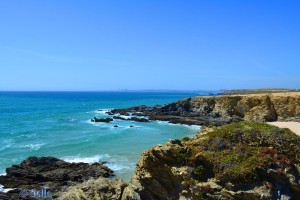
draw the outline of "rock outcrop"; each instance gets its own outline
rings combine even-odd
[[[132,117],[127,120],[129,120],[137,122],[149,122],[149,120],[145,118],[141,117]]]
[[[226,199],[249,199],[258,200],[281,199],[300,199],[300,138],[288,129],[281,129],[264,123],[250,122],[239,122],[217,128],[206,128],[193,139],[185,138],[181,140],[170,140],[167,144],[154,146],[142,154],[130,183],[125,183],[119,180],[98,179],[89,181],[71,188],[61,196],[61,200],[78,199],[122,199],[162,200],[207,199],[213,200]]]
[[[129,184],[117,179],[116,180],[101,178],[94,180],[90,180],[81,184],[71,187],[70,187],[68,191],[62,194],[59,198],[61,200],[81,200],[83,199],[94,200],[140,200],[140,199],[139,195],[135,192],[133,190]]]
[[[146,118],[142,117],[136,117],[134,116],[126,118],[119,116],[113,116],[113,119],[122,120],[132,121],[139,122],[148,122],[150,121]]]
[[[17,196],[19,196],[18,194],[21,189],[25,189],[29,190],[34,189],[38,190],[46,186],[55,196],[57,192],[63,190],[68,187],[89,180],[90,178],[107,177],[114,176],[113,171],[101,163],[88,164],[86,163],[69,163],[59,159],[52,157],[30,157],[18,165],[14,165],[6,169],[6,176],[0,176],[0,184],[8,188],[17,188],[9,193],[17,193]]]
[[[300,138],[287,129],[282,129],[262,123],[241,122],[231,124],[223,127],[210,130],[209,132],[200,134],[194,139],[182,141],[178,140],[172,140],[166,144],[156,146],[148,150],[143,153],[135,171],[132,181],[133,188],[140,195],[141,199],[149,200],[162,199],[275,199],[279,198],[286,199],[300,199],[300,184],[299,180],[300,166]]]
[[[117,109],[110,111],[115,114],[119,113],[126,114],[131,113],[134,115],[140,115],[149,116],[149,120],[159,120],[168,121],[171,123],[177,123],[193,125],[202,125],[206,126],[210,125],[215,126],[219,126],[231,123],[245,120],[246,121],[267,122],[281,120],[287,120],[300,121],[300,93],[289,95],[288,93],[284,96],[278,96],[275,94],[244,95],[244,96],[239,95],[233,96],[211,96],[205,97],[203,96],[184,99],[164,106],[157,106],[151,107],[143,106],[139,106],[126,109]]]
[[[91,119],[91,122],[100,122],[109,123],[114,120],[111,118],[100,118],[94,117],[94,119]]]

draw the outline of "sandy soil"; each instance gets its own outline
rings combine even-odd
[[[300,123],[298,122],[268,122],[268,124],[276,126],[282,128],[288,128],[295,133],[300,136]]]
[[[275,93],[263,93],[253,94],[249,94],[233,95],[230,96],[262,96],[266,95],[277,96],[300,96],[300,92],[277,92],[279,93],[273,92]]]

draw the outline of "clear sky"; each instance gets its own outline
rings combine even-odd
[[[93,0],[25,0],[2,0],[0,4],[0,90],[81,90],[155,89],[206,90],[273,87],[288,88],[300,88],[300,0],[194,0],[171,1],[163,0],[135,1]]]

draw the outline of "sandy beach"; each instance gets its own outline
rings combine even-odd
[[[282,128],[288,128],[295,133],[300,136],[300,123],[298,122],[268,122],[268,124],[276,126]]]

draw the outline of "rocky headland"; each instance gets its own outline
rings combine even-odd
[[[111,171],[100,163],[86,166],[75,166],[66,171],[57,164],[64,161],[52,159],[49,166],[47,161],[41,161],[37,158],[32,158],[8,169],[5,177],[0,177],[0,185],[17,188],[33,184],[42,185],[46,183],[53,184],[57,195],[55,198],[66,200],[79,200],[84,199],[97,200],[101,199],[122,200],[140,199],[144,200],[207,199],[249,199],[254,200],[281,199],[300,199],[300,137],[288,129],[276,127],[263,122],[278,121],[300,121],[300,93],[277,94],[263,94],[199,97],[188,98],[163,106],[139,106],[126,109],[116,109],[109,112],[113,117],[105,120],[109,123],[111,119],[128,120],[137,116],[136,121],[147,122],[143,119],[168,121],[172,123],[177,123],[203,126],[201,132],[191,139],[171,140],[166,144],[153,147],[142,153],[141,158],[136,167],[133,177],[129,183],[116,179],[110,179],[104,178],[113,175]],[[122,115],[131,117],[123,118]],[[86,169],[81,171],[77,169]]]
[[[273,121],[300,121],[300,92],[294,92],[288,93],[259,94],[251,95],[240,95],[218,96],[203,96],[188,98],[162,106],[146,107],[148,106],[138,106],[125,109],[115,109],[111,111],[112,114],[148,116],[150,120],[157,120],[168,121],[171,123],[176,123],[192,125],[213,126],[220,126],[234,122],[243,121],[270,122]]]

